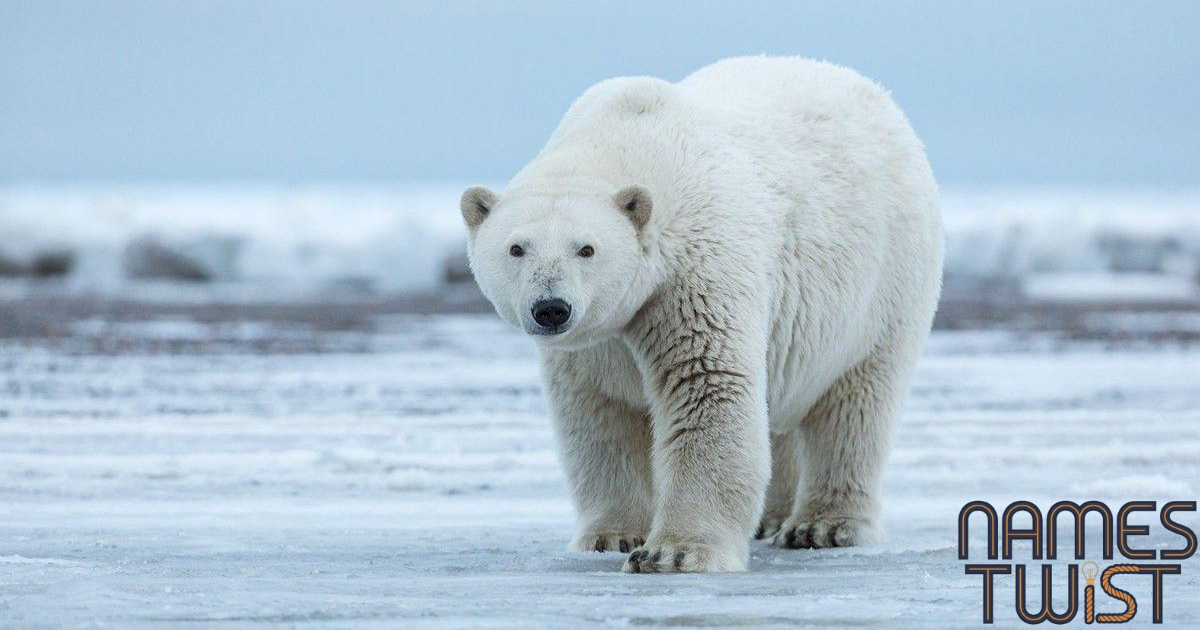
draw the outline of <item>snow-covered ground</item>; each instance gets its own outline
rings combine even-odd
[[[624,575],[619,553],[567,553],[572,517],[537,381],[531,344],[490,316],[382,317],[365,329],[320,331],[281,322],[202,323],[179,317],[154,321],[82,320],[63,337],[9,337],[0,345],[0,628],[355,628],[826,627],[970,627],[980,624],[981,578],[965,575],[955,552],[956,516],[965,501],[1029,499],[1046,508],[1055,500],[1194,500],[1200,485],[1200,347],[1173,342],[1075,341],[1049,333],[937,331],[931,339],[899,428],[885,483],[887,544],[853,549],[785,551],[754,542],[750,573],[717,575]],[[1166,576],[1165,628],[1200,626],[1200,565],[1189,559],[1180,576]],[[1012,575],[997,579],[997,627],[1015,627]],[[1134,624],[1149,624],[1149,585],[1130,579],[1126,587],[1143,603]],[[1176,547],[1179,539],[1154,526],[1148,545]],[[1119,613],[1116,602],[1101,597],[1098,608]],[[1181,522],[1200,529],[1193,513],[1178,515]],[[1093,555],[1100,538],[1088,536]]]

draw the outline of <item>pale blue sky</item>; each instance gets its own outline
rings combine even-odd
[[[506,180],[536,151],[573,97],[596,80],[622,74],[651,74],[674,80],[711,61],[737,54],[803,54],[849,64],[889,86],[924,139],[941,180],[955,184],[1200,186],[1200,3],[1192,1],[1120,2],[1095,1],[771,2],[314,2],[307,0],[109,1],[0,0],[0,181],[135,182]]]

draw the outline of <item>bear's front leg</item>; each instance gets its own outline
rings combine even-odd
[[[749,294],[727,287],[684,286],[659,295],[655,302],[646,306],[628,329],[626,338],[641,367],[651,401],[654,444],[655,515],[647,544],[630,555],[623,568],[627,572],[698,572],[746,570],[750,539],[757,526],[770,473],[765,373],[766,326],[760,313],[745,311],[742,306],[753,304]]]
[[[628,552],[643,544],[649,532],[652,514],[650,457],[651,431],[648,411],[616,398],[610,386],[630,381],[617,389],[633,389],[637,382],[636,369],[623,346],[615,341],[610,346],[572,352],[543,352],[544,381],[554,420],[561,458],[578,515],[577,531],[570,545],[573,551],[611,551]],[[613,371],[630,373],[624,379]]]

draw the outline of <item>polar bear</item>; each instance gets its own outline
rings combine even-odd
[[[848,69],[808,59],[755,57],[721,60],[676,83],[641,76],[599,82],[575,101],[540,153],[498,194],[480,186],[467,189],[461,198],[471,268],[481,289],[501,316],[536,339],[544,384],[579,524],[572,549],[627,552],[626,572],[694,572],[746,570],[751,537],[767,538],[781,548],[816,548],[865,544],[877,539],[880,480],[893,426],[933,317],[941,286],[943,239],[936,184],[919,140],[885,89]]]

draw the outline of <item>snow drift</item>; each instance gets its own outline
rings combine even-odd
[[[398,294],[468,279],[461,259],[465,237],[457,210],[460,185],[353,187],[12,187],[0,189],[0,279],[26,287],[43,286],[49,278],[59,290],[136,297],[165,294],[159,289],[205,285],[210,295],[247,300]],[[1198,299],[1200,282],[1200,191],[1018,190],[950,189],[942,194],[947,236],[947,294],[975,293],[994,297],[1021,294],[1042,298]]]

